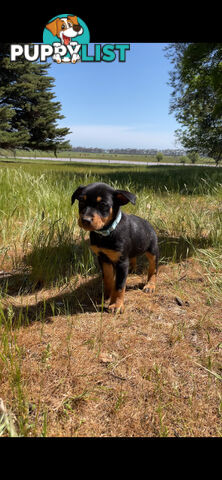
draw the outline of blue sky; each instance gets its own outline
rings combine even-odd
[[[69,136],[70,143],[75,146],[110,148],[179,148],[175,141],[174,130],[179,127],[173,115],[169,115],[169,107],[171,88],[167,83],[169,79],[169,72],[172,67],[169,61],[165,56],[163,49],[166,44],[160,43],[148,43],[144,44],[130,44],[130,51],[126,51],[126,62],[105,62],[97,63],[85,62],[74,64],[59,64],[53,63],[48,73],[55,78],[55,86],[54,91],[57,98],[62,104],[62,113],[66,118],[59,122],[59,126],[68,126],[73,133]],[[94,47],[90,44],[90,54]]]

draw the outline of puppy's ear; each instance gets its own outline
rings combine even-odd
[[[83,185],[80,185],[74,192],[72,195],[71,200],[71,205],[73,205],[73,204],[77,198],[78,200],[79,198],[79,197],[84,187]]]
[[[117,201],[120,205],[124,205],[130,202],[134,205],[135,205],[136,201],[136,195],[130,192],[122,190],[116,190],[115,192]]]
[[[53,21],[46,25],[46,28],[54,35],[52,36],[57,36],[57,30],[59,22],[60,21],[62,23],[60,19],[58,18],[54,20]]]
[[[71,21],[74,25],[79,25],[78,21],[77,16],[73,16],[70,15],[67,17],[69,21],[70,19]]]

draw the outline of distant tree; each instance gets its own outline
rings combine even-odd
[[[198,151],[203,154],[214,158],[217,164],[222,159],[222,43],[212,43],[183,43],[171,44],[167,49],[167,55],[171,60],[174,67],[170,74],[170,84],[173,88],[170,108],[170,112],[175,114],[177,120],[183,127],[176,131],[177,137],[186,150],[193,151]]]
[[[156,158],[158,162],[162,161],[163,159],[163,154],[160,152],[159,151],[156,155]]]
[[[200,158],[198,152],[193,151],[189,153],[188,152],[187,156],[191,162],[193,164],[194,164],[198,161],[199,161]]]
[[[23,147],[33,149],[52,150],[56,153],[59,148],[71,148],[69,142],[65,140],[66,135],[70,133],[69,128],[58,128],[57,124],[57,120],[65,118],[60,112],[62,103],[53,101],[56,95],[51,91],[54,85],[54,78],[47,75],[49,64],[44,64],[33,62],[29,62],[22,58],[15,62],[10,62],[9,51],[9,45],[3,44],[0,53],[0,106],[1,110],[0,119],[0,145],[7,145],[7,138],[14,147]]]

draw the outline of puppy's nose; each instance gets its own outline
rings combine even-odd
[[[88,216],[83,216],[82,219],[82,223],[86,226],[90,224],[92,220],[92,217]]]
[[[79,32],[82,27],[80,26],[82,25],[77,24],[73,24],[73,30],[77,32]]]

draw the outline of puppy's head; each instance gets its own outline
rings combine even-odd
[[[86,186],[79,186],[72,195],[71,202],[73,204],[77,198],[79,202],[79,221],[78,219],[79,226],[88,231],[100,230],[109,226],[113,222],[117,215],[121,205],[124,205],[130,202],[135,204],[136,196],[130,192],[121,190],[117,190],[104,183],[93,183]]]
[[[67,45],[70,43],[71,39],[72,38],[82,34],[83,32],[83,28],[79,25],[78,21],[77,16],[72,16],[70,15],[66,18],[57,18],[45,26],[49,30],[50,30],[53,35],[58,37],[59,39],[60,37],[61,44]]]

